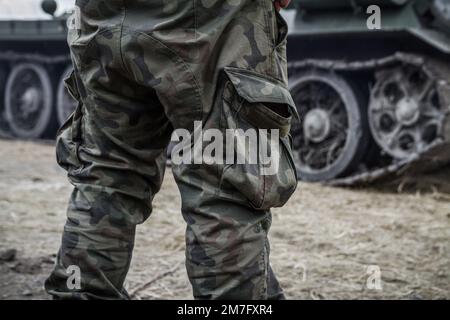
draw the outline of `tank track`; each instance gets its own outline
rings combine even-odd
[[[394,160],[389,165],[380,167],[366,171],[357,172],[350,176],[325,182],[325,184],[336,186],[365,186],[389,180],[399,179],[403,177],[431,171],[450,165],[450,65],[434,59],[419,55],[399,52],[394,55],[382,58],[363,61],[356,61],[350,62],[331,60],[321,60],[309,59],[301,61],[288,63],[288,66],[291,76],[303,69],[308,68],[331,70],[336,72],[367,71],[404,64],[414,65],[430,72],[436,81],[440,100],[444,108],[445,120],[444,138],[439,138],[420,153],[416,153],[407,159],[401,160]]]
[[[435,76],[438,86],[439,95],[443,105],[447,106],[445,125],[445,139],[439,139],[422,152],[414,155],[407,160],[395,161],[386,166],[363,172],[358,172],[349,177],[341,178],[326,182],[326,184],[336,186],[366,186],[375,183],[431,171],[450,164],[450,65],[441,62],[424,56],[405,53],[398,53],[394,55],[379,59],[349,62],[332,60],[321,60],[309,59],[297,62],[292,62],[287,65],[293,75],[300,70],[307,68],[330,70],[338,72],[347,71],[368,71],[400,64],[409,64],[427,69]],[[69,55],[47,56],[36,54],[21,54],[13,52],[1,52],[0,57],[0,62],[12,63],[22,61],[46,64],[68,63],[70,59]],[[0,138],[15,139],[8,131],[7,123],[0,112]],[[41,139],[35,141],[51,143]]]
[[[70,55],[57,55],[49,56],[38,54],[19,53],[12,51],[5,51],[0,53],[0,64],[5,63],[13,64],[18,62],[22,62],[37,63],[47,65],[53,65],[66,63],[70,62]],[[4,110],[0,110],[0,138],[5,139],[16,139],[11,134],[9,130],[8,125],[5,119]],[[32,139],[30,140],[42,141],[42,139]],[[3,95],[1,98],[0,99],[3,99]],[[2,104],[0,102],[0,107]]]

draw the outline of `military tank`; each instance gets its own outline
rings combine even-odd
[[[57,6],[56,1],[42,1],[42,11],[48,14],[51,19],[29,20],[6,20],[0,21],[0,135],[25,139],[52,138],[58,127],[74,109],[74,103],[64,88],[63,80],[71,70],[69,53],[66,40],[67,28],[66,24],[67,14],[55,17]]]
[[[412,173],[441,166],[450,163],[450,0],[293,0],[295,8],[284,12],[286,19],[279,19],[282,24],[287,21],[289,28],[287,53],[290,78],[290,89],[301,117],[291,128],[298,176],[303,180],[345,185],[371,182],[398,173]],[[0,135],[27,139],[52,137],[58,127],[73,110],[74,104],[64,87],[62,79],[71,71],[69,54],[66,42],[66,15],[55,17],[56,1],[44,0],[41,8],[53,19],[30,21],[0,21],[0,98]]]
[[[354,184],[360,182],[371,182],[393,174],[421,171],[448,164],[450,156],[450,0],[294,0],[295,11],[287,13],[286,20],[289,24],[288,51],[290,89],[300,115],[300,121],[293,124],[292,133],[298,174],[301,180],[327,182],[337,184]]]

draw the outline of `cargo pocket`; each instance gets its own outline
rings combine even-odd
[[[297,177],[292,154],[289,131],[292,116],[298,116],[293,100],[288,90],[278,81],[251,71],[233,68],[225,68],[226,78],[222,95],[223,99],[221,121],[221,129],[226,132],[226,157],[233,149],[235,163],[225,165],[221,175],[219,190],[221,196],[236,200],[244,201],[256,210],[268,210],[274,207],[281,207],[286,203],[297,187]],[[236,155],[243,151],[237,149],[239,144],[229,140],[230,136],[229,132],[239,132],[244,133],[244,145],[251,151],[256,151],[256,155],[245,154],[246,163],[238,163]],[[245,141],[245,137],[257,137],[257,142],[251,141],[252,147]],[[252,156],[255,161],[251,161]]]
[[[82,103],[76,83],[75,73],[73,72],[64,80],[66,88],[70,94],[78,103],[74,111],[58,130],[56,142],[56,155],[58,164],[66,170],[71,172],[80,168],[82,166],[78,156],[78,151],[81,141]]]

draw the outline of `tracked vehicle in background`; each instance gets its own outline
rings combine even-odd
[[[325,181],[338,184],[352,184],[360,182],[368,182],[407,170],[412,172],[447,164],[450,159],[450,0],[294,0],[295,13],[289,24],[288,51],[290,89],[301,117],[300,122],[294,123],[292,130],[298,173],[301,179],[311,181]]]
[[[293,124],[292,133],[298,176],[303,180],[325,182],[344,185],[370,182],[393,174],[418,171],[450,163],[450,0],[293,0],[296,9],[284,11],[289,25],[288,44],[288,55],[291,93],[296,103],[301,119]],[[69,53],[66,41],[66,15],[54,17],[56,6],[54,1],[44,0],[42,10],[53,16],[52,20],[29,21],[0,21],[0,135],[25,139],[52,138],[58,127],[73,110],[74,104],[64,87],[62,79],[71,71]],[[379,9],[380,29],[371,30],[373,20],[367,21]]]
[[[74,103],[64,88],[63,79],[71,69],[70,58],[66,40],[67,29],[66,22],[67,14],[48,20],[22,20],[0,21],[0,135],[5,136],[26,139],[53,138],[58,127],[71,112],[74,107]],[[42,1],[42,7],[43,11],[53,16],[56,10],[56,1]]]

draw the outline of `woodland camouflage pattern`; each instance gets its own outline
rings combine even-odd
[[[69,31],[69,43],[75,72],[66,81],[68,89],[79,103],[76,110],[59,131],[57,142],[57,161],[67,172],[74,189],[70,199],[62,242],[54,271],[46,282],[46,291],[58,299],[127,299],[128,295],[123,286],[132,255],[136,225],[144,222],[152,213],[152,200],[160,188],[164,176],[167,149],[173,130],[179,128],[193,130],[194,121],[202,121],[204,128],[216,128],[223,131],[228,128],[277,128],[281,130],[280,169],[277,175],[262,176],[260,165],[179,165],[172,169],[182,196],[182,214],[187,224],[186,239],[186,265],[195,299],[279,299],[284,297],[269,263],[269,245],[267,236],[271,223],[270,208],[284,205],[297,186],[288,133],[294,104],[287,89],[286,44],[287,26],[269,0],[78,0],[79,15],[75,16]],[[81,268],[81,289],[69,290],[66,283],[69,276],[66,271],[71,264]]]

